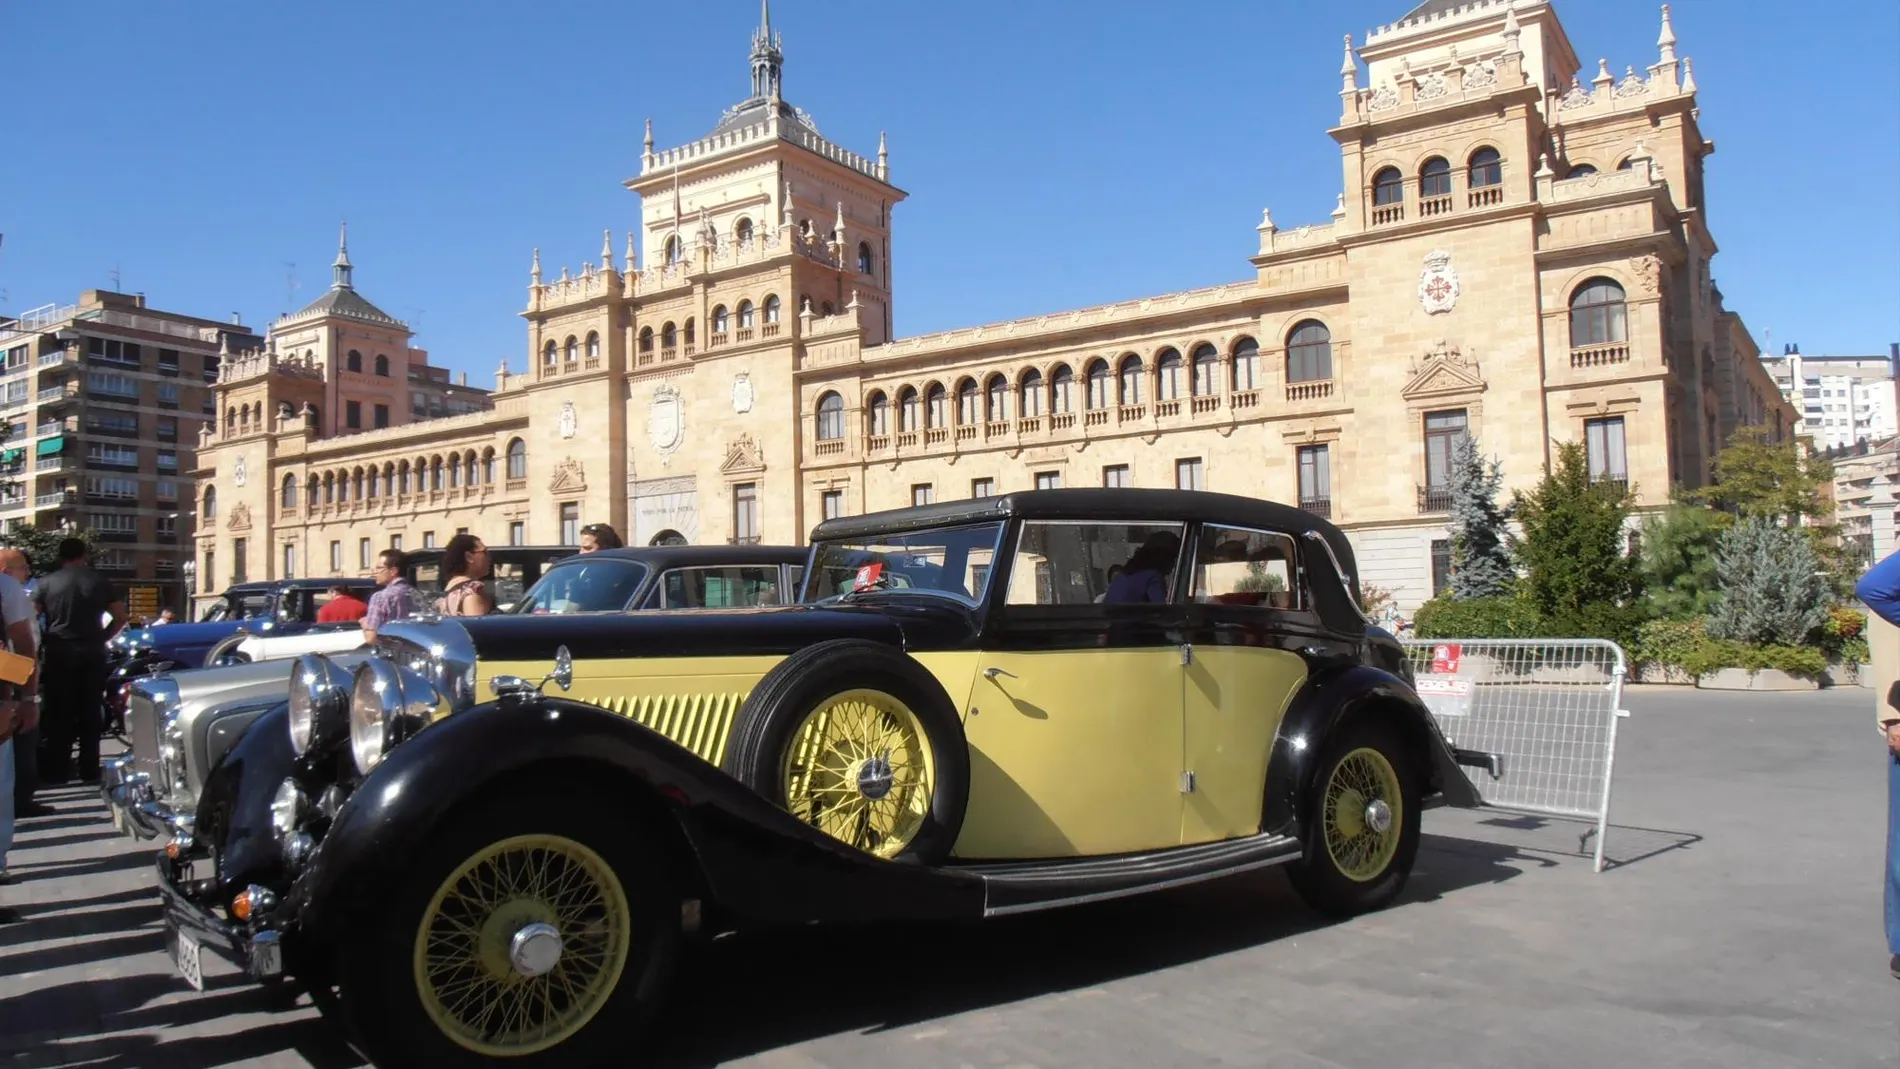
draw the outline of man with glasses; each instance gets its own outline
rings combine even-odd
[[[400,550],[388,549],[380,554],[371,570],[371,578],[377,582],[379,587],[370,597],[362,622],[365,643],[373,642],[377,631],[390,621],[410,617],[417,603],[414,589],[404,576],[406,557]]]

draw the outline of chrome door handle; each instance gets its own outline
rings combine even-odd
[[[984,674],[985,678],[993,682],[1000,677],[1019,678],[1012,673],[998,667],[989,667],[984,670]]]

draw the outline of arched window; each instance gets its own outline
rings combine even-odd
[[[653,348],[654,333],[651,327],[645,327],[640,330],[638,337],[638,347],[640,352],[651,352]]]
[[[868,243],[860,242],[858,249],[858,256],[857,267],[860,274],[869,275],[873,274],[873,258],[872,251]]]
[[[689,318],[686,322],[686,328],[680,332],[686,343],[686,347],[690,350],[693,346],[693,321]]]
[[[876,437],[886,436],[890,433],[889,422],[889,398],[881,391],[875,391],[870,396],[867,407],[869,419],[869,435]]]
[[[350,474],[346,470],[337,474],[337,502],[346,503],[351,499],[350,490]]]
[[[677,329],[674,323],[669,321],[664,324],[661,331],[661,346],[663,350],[674,349],[677,343]]]
[[[589,332],[585,341],[585,356],[590,361],[597,361],[600,355],[600,335],[596,332]]]
[[[360,500],[365,496],[365,474],[363,469],[359,467],[353,470],[352,476],[353,492],[354,496]]]
[[[551,367],[558,364],[558,346],[554,340],[550,339],[544,347],[543,354],[543,359],[544,365]]]
[[[478,463],[476,454],[471,450],[464,456],[464,486],[472,488],[478,484]]]
[[[1194,396],[1214,396],[1219,393],[1218,374],[1219,357],[1216,349],[1212,344],[1204,343],[1193,349],[1191,358],[1192,368],[1191,389]]]
[[[712,331],[715,336],[728,333],[730,324],[728,311],[725,305],[721,304],[714,307],[711,314]]]
[[[742,246],[749,244],[753,238],[753,222],[747,218],[741,217],[734,225],[734,237],[738,244]]]
[[[298,482],[295,474],[287,474],[282,481],[281,505],[286,508],[296,507],[298,503]]]
[[[1448,161],[1441,157],[1432,157],[1421,168],[1419,180],[1421,197],[1444,197],[1451,195],[1451,169]]]
[[[939,383],[932,383],[927,390],[926,399],[926,409],[927,427],[940,428],[946,426],[948,421],[947,396],[944,386]]]
[[[1571,167],[1565,177],[1568,178],[1578,178],[1598,174],[1597,168],[1589,164],[1581,164]]]
[[[1110,401],[1110,374],[1107,361],[1098,357],[1088,365],[1085,374],[1087,386],[1086,407],[1092,410],[1108,408]]]
[[[232,406],[227,408],[225,423],[225,430],[227,434],[232,433],[237,429],[237,420],[238,416],[236,407]]]
[[[375,357],[374,366],[375,375],[382,377],[389,377],[390,373],[390,364],[388,356],[383,354],[379,354]]]
[[[506,448],[507,470],[507,479],[525,479],[527,475],[527,452],[525,443],[521,438],[510,439]]]
[[[1318,321],[1308,320],[1300,323],[1290,332],[1287,342],[1286,374],[1288,383],[1330,380],[1333,375],[1329,329]]]
[[[959,383],[957,390],[958,404],[958,422],[962,425],[969,425],[978,422],[978,387],[973,379],[966,378]]]
[[[392,462],[386,462],[383,471],[383,488],[385,494],[394,495],[398,493],[398,487],[396,471],[396,465]]]
[[[986,383],[985,421],[996,422],[1008,420],[1008,395],[1009,391],[1007,378],[1000,374],[993,374]]]
[[[1479,149],[1470,156],[1468,163],[1468,186],[1473,189],[1483,188],[1501,184],[1501,156],[1495,148],[1485,147]]]
[[[1574,292],[1570,301],[1570,335],[1572,348],[1627,342],[1627,315],[1625,291],[1622,286],[1607,278],[1594,278],[1585,282]]]
[[[776,295],[769,295],[763,303],[764,322],[768,324],[774,324],[780,321],[781,302]]]
[[[202,500],[202,515],[205,520],[214,520],[217,516],[216,487],[206,486]]]
[[[1040,371],[1032,368],[1024,373],[1020,382],[1018,408],[1020,418],[1036,418],[1042,415],[1043,405],[1044,381]]]
[[[1237,392],[1253,390],[1257,388],[1258,374],[1258,356],[1259,348],[1257,342],[1250,337],[1242,337],[1236,341],[1232,354],[1232,389]]]
[[[817,439],[822,440],[834,440],[843,438],[845,433],[844,404],[842,397],[834,391],[828,391],[820,397],[817,406]]]
[[[373,500],[379,497],[381,492],[381,470],[372,466],[367,470],[366,487],[365,485],[367,499]]]
[[[914,387],[904,386],[898,394],[899,414],[899,431],[904,432],[914,432],[919,429],[920,411],[919,397]]]
[[[333,504],[335,500],[335,472],[325,472],[323,479],[323,505]]]
[[[492,484],[496,481],[495,472],[495,465],[496,457],[495,452],[491,447],[484,450],[482,456],[482,483],[487,484]]]
[[[744,329],[752,328],[755,324],[755,309],[753,303],[749,300],[742,300],[737,307],[738,327]]]
[[[564,358],[566,363],[573,363],[577,361],[579,355],[578,350],[578,343],[576,338],[570,335],[566,339],[564,345]]]
[[[1074,374],[1067,364],[1058,364],[1051,376],[1049,409],[1052,415],[1068,414],[1073,411]]]
[[[1403,199],[1403,176],[1397,168],[1389,167],[1377,172],[1373,181],[1374,205],[1380,207],[1400,204]]]
[[[406,495],[412,492],[414,488],[412,468],[409,461],[405,459],[401,462],[399,467],[400,493]]]
[[[664,259],[667,264],[678,263],[681,259],[682,248],[679,237],[675,235],[667,238],[664,244]]]
[[[445,466],[448,488],[455,489],[461,485],[461,467],[458,457],[452,455],[447,458]]]
[[[350,350],[347,354],[346,361],[347,371],[359,373],[363,370],[363,364],[362,357],[359,351],[355,350]]]
[[[1120,362],[1118,371],[1119,383],[1119,403],[1123,405],[1137,405],[1142,403],[1142,379],[1144,370],[1140,359],[1136,354],[1131,353],[1125,355]]]
[[[1163,350],[1158,354],[1156,368],[1157,377],[1156,402],[1176,400],[1180,397],[1183,374],[1183,361],[1178,351],[1171,347]]]
[[[1617,164],[1617,170],[1622,171],[1633,169],[1633,158],[1626,157]]]

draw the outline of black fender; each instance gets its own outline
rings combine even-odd
[[[1411,687],[1391,672],[1361,664],[1321,671],[1308,679],[1289,704],[1275,740],[1266,777],[1262,831],[1298,836],[1305,820],[1316,758],[1328,734],[1345,720],[1362,715],[1398,724],[1421,754],[1425,806],[1477,807],[1482,799],[1463,772],[1432,715]]]
[[[596,705],[551,697],[491,701],[453,714],[392,749],[344,803],[291,893],[290,909],[303,938],[318,942],[341,938],[355,918],[388,902],[388,888],[405,878],[405,865],[439,824],[463,803],[530,778],[539,768],[599,785],[601,806],[626,813],[628,821],[658,818],[684,848],[680,861],[698,870],[680,875],[713,903],[757,921],[794,922],[982,917],[984,890],[978,877],[882,861],[828,838],[673,741]]]
[[[281,845],[272,828],[271,805],[278,787],[297,769],[298,761],[292,751],[287,724],[287,702],[279,701],[249,725],[235,744],[211,767],[200,795],[194,828],[197,840],[216,849],[220,902],[252,882],[280,891],[287,882],[283,867]]]

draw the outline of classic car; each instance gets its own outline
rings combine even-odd
[[[127,682],[127,753],[102,762],[101,788],[118,828],[135,837],[148,839],[191,828],[207,778],[257,718],[287,702],[288,661],[273,663],[238,663],[194,670],[160,672]],[[568,554],[545,569],[532,565],[538,580],[512,608],[523,615],[638,611],[688,604],[737,607],[775,603],[798,584],[809,551],[802,546],[708,545],[611,550],[583,556]],[[348,645],[331,662],[350,667],[368,656],[357,627],[351,626]],[[245,870],[246,880],[272,881],[269,873]]]
[[[372,1059],[383,1065],[593,1064],[625,1059],[667,993],[687,935],[739,930],[750,924],[989,918],[1124,896],[1281,864],[1312,907],[1340,915],[1381,908],[1401,892],[1418,847],[1421,809],[1481,802],[1460,764],[1488,765],[1490,755],[1452,750],[1416,693],[1399,644],[1360,613],[1352,548],[1331,523],[1283,505],[1205,492],[1071,489],[1027,492],[827,521],[816,528],[799,604],[739,610],[402,621],[379,633],[374,653],[353,667],[310,656],[291,668],[288,708],[261,716],[207,781],[194,829],[174,836],[158,861],[171,953],[189,980],[207,946],[261,978],[301,980]],[[282,866],[288,886],[248,881],[265,859]]]

